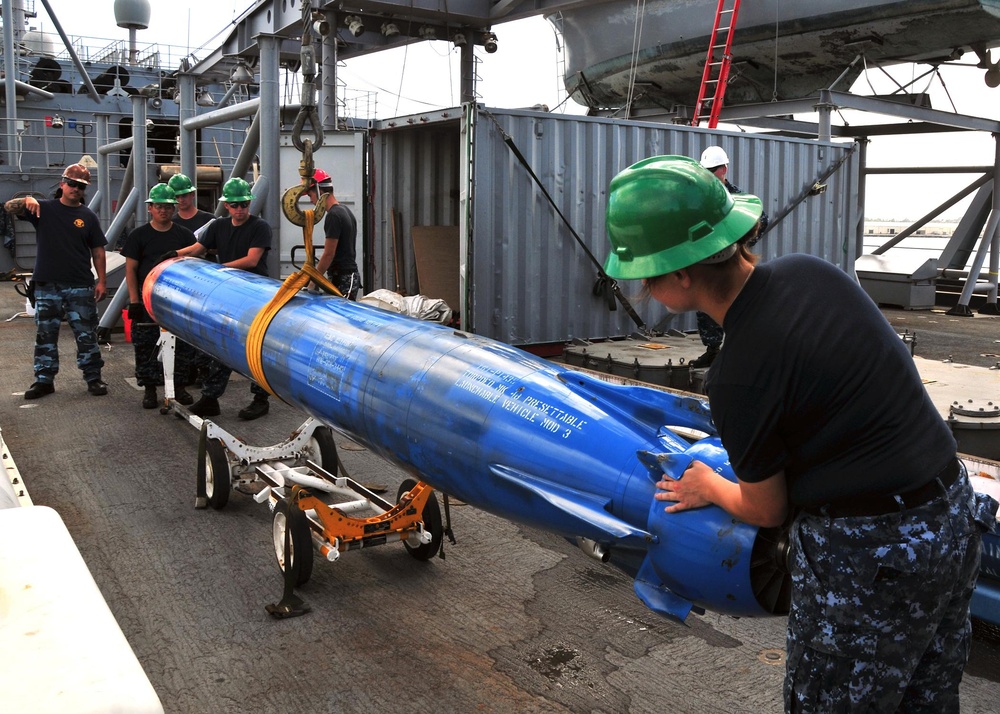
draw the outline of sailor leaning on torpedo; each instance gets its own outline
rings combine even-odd
[[[217,220],[209,224],[200,240],[192,245],[176,251],[176,255],[201,257],[214,248],[218,251],[218,260],[222,265],[268,276],[267,254],[271,246],[271,229],[267,222],[250,214],[250,204],[253,198],[250,186],[244,179],[236,177],[224,183],[221,201],[225,203],[229,216],[228,220]],[[232,370],[214,359],[207,376],[204,381],[201,398],[189,410],[200,417],[220,415],[221,410],[218,400],[226,389]],[[267,414],[269,410],[268,392],[253,381],[250,385],[254,400],[237,414],[241,419],[252,420]]]
[[[610,185],[607,224],[612,250],[604,269],[614,279],[642,279],[649,294],[673,312],[703,310],[725,328],[726,341],[705,382],[712,416],[739,482],[731,482],[696,460],[678,480],[661,479],[656,496],[670,512],[716,504],[746,523],[775,528],[795,514],[790,530],[792,591],[784,697],[787,712],[906,711],[959,712],[959,685],[970,647],[969,603],[979,569],[981,534],[995,524],[996,500],[973,492],[951,433],[927,395],[908,351],[870,298],[845,272],[815,257],[790,254],[760,265],[741,240],[757,229],[763,206],[755,196],[730,194],[698,161],[678,155],[645,159],[617,175]]]

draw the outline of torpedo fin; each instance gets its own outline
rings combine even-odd
[[[527,497],[533,500],[533,510],[542,513],[552,529],[569,535],[586,537],[604,543],[623,540],[636,541],[644,547],[655,540],[647,531],[637,528],[613,515],[607,510],[608,500],[597,498],[592,494],[551,482],[541,477],[499,464],[490,464],[490,471],[506,485],[515,489],[518,497]]]
[[[667,588],[656,574],[650,560],[647,555],[635,578],[634,585],[634,591],[641,601],[649,608],[655,612],[683,624],[691,610],[704,614],[704,608],[695,608],[692,602],[676,594]]]
[[[600,401],[604,408],[619,412],[622,416],[644,424],[653,430],[657,430],[666,425],[684,427],[698,430],[710,435],[715,435],[717,430],[712,420],[708,402],[702,399],[672,393],[649,387],[614,384],[579,371],[564,370],[556,376],[577,393]]]
[[[692,455],[685,453],[662,452],[658,453],[645,450],[640,450],[635,453],[640,462],[646,467],[653,482],[660,481],[662,476],[666,476],[678,481],[694,459]]]

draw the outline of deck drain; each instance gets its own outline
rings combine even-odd
[[[759,652],[758,659],[765,664],[776,666],[785,664],[785,654],[784,650],[778,649],[766,649]]]

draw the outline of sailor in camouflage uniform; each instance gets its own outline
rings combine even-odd
[[[65,318],[76,337],[77,363],[92,396],[107,395],[107,385],[101,378],[104,362],[97,339],[98,318],[97,303],[106,296],[106,239],[96,215],[82,203],[90,178],[90,171],[80,163],[66,167],[55,199],[37,201],[33,196],[12,199],[5,204],[6,211],[35,225],[37,251],[32,280],[36,323],[36,343],[34,351],[34,382],[24,395],[25,399],[38,399],[54,392],[54,379],[59,370],[58,340],[61,321]],[[97,276],[96,281],[91,270],[91,263]]]
[[[173,220],[176,199],[173,189],[167,184],[158,183],[151,188],[146,201],[150,221],[133,230],[128,236],[121,251],[126,260],[125,277],[130,300],[127,311],[132,324],[132,340],[135,357],[135,375],[139,386],[144,388],[143,408],[152,409],[158,405],[157,386],[164,384],[164,369],[158,357],[160,329],[146,311],[142,299],[142,288],[147,276],[155,267],[165,253],[192,245],[196,238],[189,229]],[[175,356],[173,377],[175,389],[175,400],[182,405],[191,405],[194,399],[185,389],[194,349],[178,339],[175,344]]]
[[[979,568],[982,533],[996,526],[997,501],[972,491],[950,430],[928,396],[908,351],[876,306],[853,279],[837,267],[809,255],[787,255],[758,266],[745,241],[757,229],[762,207],[757,197],[731,194],[706,170],[688,157],[649,158],[620,173],[611,183],[607,220],[613,251],[604,269],[614,279],[643,279],[648,292],[672,311],[703,310],[725,329],[726,341],[705,381],[713,419],[738,481],[730,481],[696,460],[679,480],[661,479],[656,496],[670,513],[715,504],[746,523],[770,528],[790,523],[791,610],[788,622],[784,703],[788,712],[959,712],[958,689],[970,647],[970,599]]]
[[[807,508],[794,523],[792,533],[792,579],[796,597],[788,628],[789,675],[785,682],[785,700],[789,711],[844,712],[959,712],[958,688],[970,649],[969,605],[979,569],[981,533],[993,523],[996,503],[974,494],[960,462],[954,459],[931,485],[934,497],[925,504],[880,515],[851,515],[864,509],[857,504],[842,508],[843,516],[833,507]],[[950,488],[938,485],[953,480]]]

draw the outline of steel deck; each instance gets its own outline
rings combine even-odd
[[[223,511],[194,509],[197,432],[183,420],[140,407],[142,392],[134,387],[132,349],[117,332],[105,352],[108,397],[90,397],[75,366],[70,329],[62,331],[63,364],[53,395],[28,403],[21,396],[32,380],[33,321],[22,317],[1,321],[25,308],[12,283],[0,283],[0,427],[34,504],[53,507],[64,520],[101,591],[167,712],[216,713],[423,711],[458,712],[780,712],[785,619],[736,619],[710,613],[681,625],[656,617],[637,600],[628,576],[589,558],[569,542],[458,504],[451,508],[457,545],[445,544],[446,558],[418,563],[399,545],[347,553],[335,564],[317,560],[311,581],[296,591],[313,609],[304,617],[277,621],[263,609],[281,597],[282,583],[272,549],[270,511],[238,492]],[[962,689],[963,713],[995,712],[1000,701],[1000,630],[978,625]],[[277,444],[305,419],[275,399],[269,415],[255,422],[240,422],[235,415],[250,397],[247,380],[233,376],[218,423],[251,444]],[[392,495],[405,475],[338,437],[338,448],[348,473],[359,482],[384,484]],[[1000,319],[975,321],[999,330]],[[0,644],[6,663],[17,658]]]

